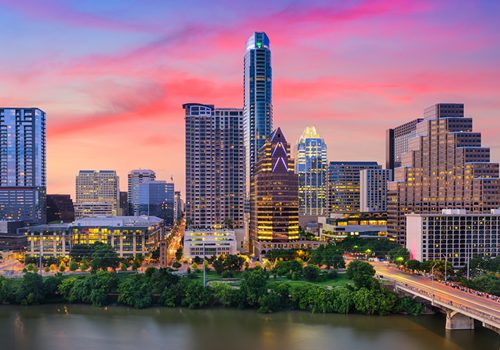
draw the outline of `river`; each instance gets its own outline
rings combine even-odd
[[[487,350],[498,350],[500,346],[500,336],[479,326],[473,331],[463,331],[445,332],[444,327],[444,317],[437,315],[428,315],[416,317],[392,316],[383,317],[354,315],[314,314],[303,312],[283,312],[269,315],[259,314],[252,310],[245,311],[221,309],[199,310],[156,308],[138,310],[121,307],[98,308],[80,305],[46,305],[29,307],[13,306],[0,306],[0,350],[154,350],[158,349],[197,350],[235,349],[240,350],[317,350],[327,349],[342,350],[421,350],[456,350],[460,349]]]

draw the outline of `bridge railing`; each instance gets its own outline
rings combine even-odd
[[[459,303],[453,303],[438,296],[434,293],[431,293],[425,290],[408,285],[409,284],[396,283],[396,287],[400,287],[404,289],[408,289],[414,291],[420,295],[424,295],[433,302],[439,302],[445,306],[451,308],[455,308],[465,312],[471,315],[475,315],[476,317],[481,318],[482,321],[489,320],[492,322],[496,323],[496,326],[500,325],[500,318],[466,306]]]

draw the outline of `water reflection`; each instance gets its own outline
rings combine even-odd
[[[490,331],[480,328],[470,331],[444,332],[444,318],[437,316],[405,317],[400,316],[370,317],[355,315],[315,315],[303,312],[292,312],[264,315],[251,311],[229,310],[198,310],[155,308],[142,310],[114,307],[103,309],[76,305],[21,307],[0,306],[0,340],[0,349],[28,350],[124,350],[161,349],[192,350],[250,349],[274,350],[278,349],[295,350],[309,349],[404,350],[436,349],[453,350],[464,349],[499,350],[500,338]]]

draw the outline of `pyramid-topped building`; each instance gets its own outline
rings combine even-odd
[[[258,242],[285,243],[299,239],[298,210],[298,177],[294,172],[294,161],[290,153],[290,146],[279,127],[270,136],[259,150],[253,181],[253,185],[255,189],[251,199],[253,201],[250,226],[250,232],[251,244],[256,255],[266,254],[260,251],[255,251]]]

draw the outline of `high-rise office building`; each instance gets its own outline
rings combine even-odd
[[[402,158],[403,154],[408,151],[409,140],[416,136],[416,125],[425,118],[456,117],[464,117],[464,104],[452,103],[439,103],[426,108],[424,112],[424,118],[417,118],[392,129],[388,129],[386,135],[386,168],[394,170],[396,168],[401,166]]]
[[[129,172],[128,177],[128,211],[129,215],[135,216],[139,215],[139,185],[146,182],[153,181],[156,179],[156,175],[153,170],[145,169],[137,169]]]
[[[63,222],[67,223],[75,220],[75,214],[73,202],[70,195],[64,194],[48,194],[47,197],[47,222]]]
[[[243,114],[241,109],[229,108],[216,108],[212,105],[191,103],[182,105],[185,111],[186,141],[186,218],[188,226],[192,228],[209,229],[216,225],[224,225],[230,228],[242,228],[243,224],[245,189],[245,159],[243,135]]]
[[[392,169],[364,169],[360,171],[360,211],[366,213],[387,212],[387,182],[392,180]]]
[[[296,161],[295,170],[298,175],[299,183],[299,211],[301,215],[324,215],[326,208],[327,178],[327,147],[324,141],[316,131],[315,126],[307,127],[306,128],[300,138],[296,148]]]
[[[138,215],[156,216],[162,218],[164,221],[166,226],[173,226],[174,220],[174,183],[170,183],[162,180],[146,181],[138,186]]]
[[[164,218],[164,207],[167,196],[166,191],[167,184],[166,181],[160,180],[156,180],[152,181],[149,181],[142,183],[138,186],[138,215],[155,216],[162,218]]]
[[[417,124],[416,135],[409,142],[408,151],[403,154],[401,167],[395,169],[394,181],[388,183],[388,232],[396,238],[398,242],[404,245],[406,241],[406,221],[405,214],[413,213],[417,214],[438,213],[443,209],[464,209],[472,213],[482,213],[500,207],[500,190],[499,167],[498,163],[490,163],[490,149],[481,146],[481,134],[472,130],[472,118],[463,117],[463,106],[455,104],[439,104],[425,110],[426,118]]]
[[[328,174],[329,180],[328,187],[328,208],[330,213],[337,214],[350,214],[359,213],[360,209],[360,171],[366,169],[381,169],[377,162],[351,161],[333,161],[329,163]]]
[[[255,202],[250,205],[253,209],[250,216],[250,244],[255,255],[259,256],[266,253],[272,247],[267,242],[283,244],[279,248],[287,248],[286,243],[299,239],[298,178],[294,171],[294,162],[290,152],[290,146],[287,142],[280,128],[278,128],[271,135],[259,151],[253,180],[254,195],[251,199]]]
[[[431,119],[451,117],[464,117],[464,104],[460,103],[438,103],[425,108],[424,113],[424,119]]]
[[[119,209],[119,178],[114,170],[103,170],[99,171],[91,170],[81,170],[76,178],[76,190],[75,217],[78,218],[97,215],[106,215],[117,216]]]
[[[260,32],[255,32],[247,39],[244,60],[244,107],[243,107],[245,134],[246,166],[246,174],[247,194],[250,194],[250,184],[254,166],[257,161],[257,155],[259,150],[264,144],[267,138],[272,133],[272,79],[271,58],[270,41],[266,33]]]
[[[46,219],[46,113],[37,108],[0,108],[0,220],[19,221],[24,221],[32,223],[44,223]]]
[[[386,133],[386,169],[391,169],[392,171],[397,167],[401,166],[401,158],[404,153],[408,150],[408,141],[416,135],[416,125],[424,119],[418,118],[392,129],[388,129]]]

